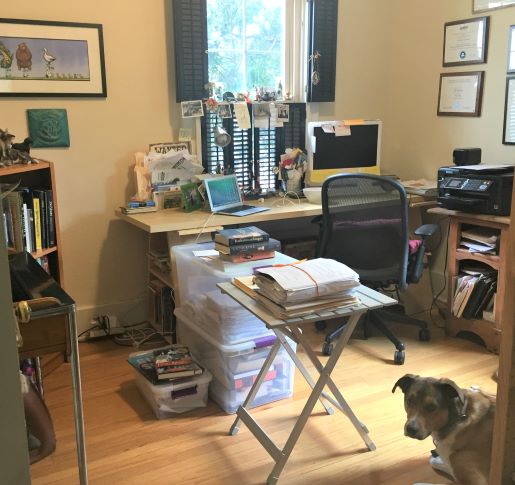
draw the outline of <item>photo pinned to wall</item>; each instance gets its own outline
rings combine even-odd
[[[107,97],[104,59],[102,26],[98,24],[59,22],[12,19],[0,19],[0,96],[60,96]]]
[[[509,35],[508,58],[508,63],[507,72],[510,73],[515,73],[515,25],[511,25],[510,28]]]
[[[444,34],[443,67],[476,64],[486,63],[487,59],[489,28],[489,16],[449,22],[445,23]]]
[[[178,138],[180,142],[191,142],[191,129],[187,128],[180,128],[179,131],[179,138]]]
[[[220,103],[218,106],[218,111],[217,113],[219,117],[224,118],[232,118],[232,111],[230,103]]]
[[[254,102],[252,106],[254,121],[254,127],[257,128],[265,128],[265,129],[269,128],[270,123],[271,111],[269,102]]]
[[[277,111],[277,120],[283,122],[288,122],[289,120],[289,105],[287,104],[278,104],[276,105]]]
[[[181,196],[183,204],[184,210],[187,212],[189,212],[200,209],[203,205],[202,198],[198,190],[198,187],[196,183],[187,183],[182,185],[181,186]]]
[[[187,150],[189,154],[191,146],[190,142],[164,142],[162,143],[149,144],[149,152],[153,153],[157,153],[164,154],[171,152],[172,153]]]
[[[32,148],[58,147],[69,147],[70,143],[69,130],[67,116],[67,111],[64,109],[28,109],[27,112],[29,135],[32,140]]]
[[[184,118],[199,117],[203,116],[204,112],[202,100],[196,100],[194,101],[185,101],[181,102],[182,117]]]

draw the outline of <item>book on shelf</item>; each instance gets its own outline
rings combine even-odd
[[[260,242],[264,242],[269,240],[269,234],[255,226],[247,226],[247,227],[227,229],[219,231],[215,234],[215,243],[219,243],[226,246],[230,246],[247,243]]]
[[[254,275],[248,276],[242,276],[233,278],[232,284],[237,287],[249,296],[255,299],[257,294],[258,286],[254,282]]]
[[[490,244],[494,245],[498,242],[499,238],[499,230],[487,227],[479,226],[471,226],[461,231],[461,237],[474,241],[486,244]]]
[[[462,318],[471,319],[482,313],[482,309],[480,309],[480,305],[482,304],[489,289],[493,289],[497,279],[496,275],[487,274],[483,274],[476,277],[475,278],[474,286],[462,312]]]
[[[156,206],[144,206],[142,207],[120,207],[122,213],[127,214],[132,214],[145,213],[154,212],[158,211]]]
[[[235,245],[226,245],[221,243],[215,242],[215,250],[219,251],[220,254],[229,255],[238,255],[258,252],[259,251],[281,251],[281,245],[279,241],[270,237],[268,241],[256,242],[243,243]]]

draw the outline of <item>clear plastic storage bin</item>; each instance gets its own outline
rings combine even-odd
[[[197,361],[213,374],[213,380],[210,386],[210,396],[228,413],[234,413],[238,407],[245,399],[270,350],[271,345],[276,341],[274,334],[232,345],[222,344],[193,322],[181,309],[177,309],[175,313],[177,317],[178,340],[188,346]],[[294,365],[287,352],[281,347],[271,366],[253,404],[255,406],[290,397],[293,391]],[[294,349],[296,344],[291,342]]]
[[[229,265],[222,271],[213,261],[194,256],[193,251],[201,250],[214,249],[214,242],[203,244],[178,245],[172,248],[177,270],[181,309],[193,321],[207,333],[223,344],[232,345],[272,334],[261,321],[227,295],[222,294],[216,283],[229,282],[236,276],[246,276],[252,274],[253,267],[281,263],[288,263],[296,260],[280,253],[276,253],[276,257],[264,260]]]
[[[212,378],[211,374],[206,368],[201,375],[175,381],[171,381],[158,385],[154,385],[149,381],[135,369],[134,369],[137,386],[140,392],[152,409],[155,415],[159,419],[168,418],[194,409],[207,406],[208,397],[208,388]]]

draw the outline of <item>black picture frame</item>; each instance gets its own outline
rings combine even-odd
[[[444,36],[442,66],[447,67],[465,65],[481,64],[487,62],[490,17],[487,16],[473,18],[448,22],[444,24]],[[482,35],[476,35],[482,31]]]
[[[468,72],[462,72],[444,73],[440,74],[437,115],[440,116],[452,116],[479,117],[481,113],[482,99],[484,79],[484,71],[472,71]]]
[[[102,24],[80,23],[0,18],[0,59],[4,59],[4,66],[11,61],[9,68],[0,67],[0,97],[107,97],[103,33]]]
[[[502,143],[506,145],[515,145],[515,116],[510,120],[510,115],[514,112],[515,104],[515,74],[510,76],[507,76],[506,83],[505,100]]]

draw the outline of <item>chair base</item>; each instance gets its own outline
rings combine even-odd
[[[385,309],[381,309],[367,312],[361,319],[359,323],[363,323],[364,333],[364,340],[370,336],[369,329],[370,324],[376,328],[392,342],[396,349],[394,356],[394,363],[400,365],[404,364],[405,358],[405,344],[395,336],[391,330],[387,327],[386,322],[392,320],[405,324],[419,327],[419,341],[430,341],[430,333],[426,322],[414,318],[398,312]],[[345,322],[332,332],[326,335],[322,349],[323,355],[331,355],[334,340],[338,338],[343,332],[345,328],[346,322]],[[324,327],[321,322],[317,322],[316,328],[320,330]]]

